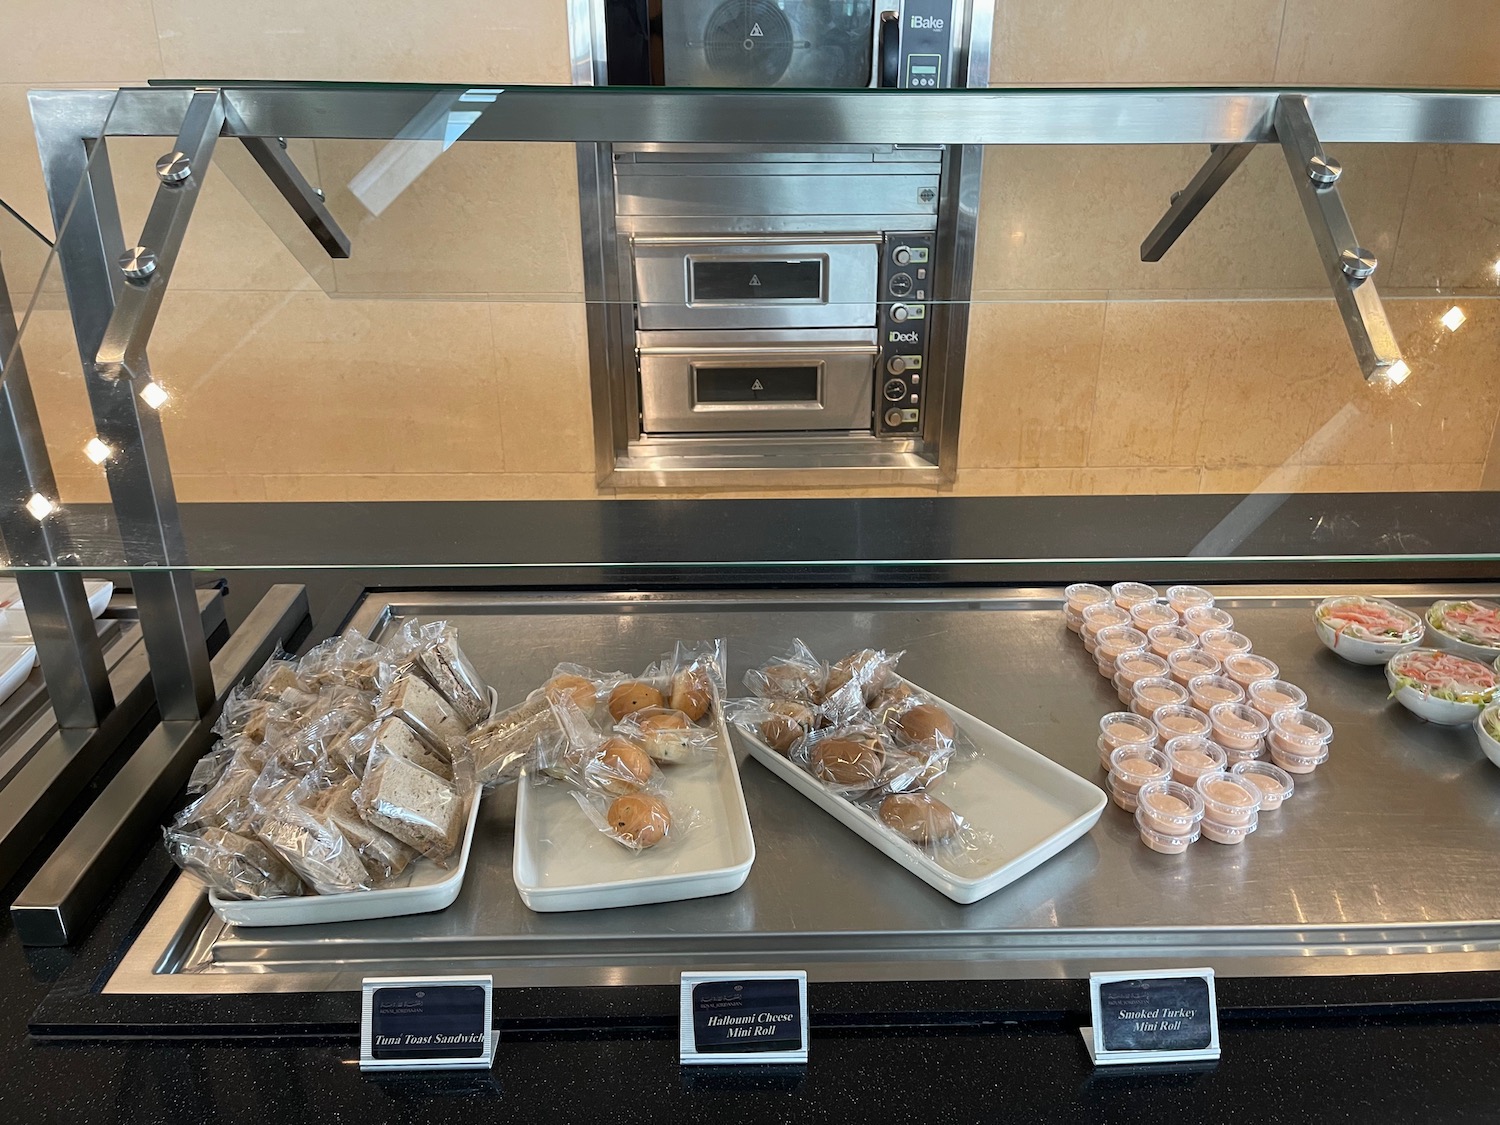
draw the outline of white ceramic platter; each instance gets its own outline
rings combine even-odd
[[[593,826],[565,784],[534,785],[530,775],[522,775],[517,796],[513,874],[520,897],[530,909],[540,912],[601,909],[681,900],[730,893],[744,884],[755,858],[755,847],[737,766],[716,696],[713,710],[718,731],[718,749],[687,762],[663,767],[670,790],[670,801],[695,808],[699,822],[679,838],[635,853]]]
[[[1089,831],[1099,819],[1107,800],[1103,790],[1011,737],[931,694],[923,693],[943,707],[977,747],[977,756],[956,762],[929,792],[950,806],[988,840],[976,852],[932,857],[886,827],[873,815],[835,793],[745,729],[739,728],[752,754],[769,769],[876,848],[951,899],[964,905],[979,901],[1039,866]]]
[[[425,859],[417,859],[391,885],[372,890],[329,895],[313,895],[257,900],[222,899],[210,891],[209,902],[215,913],[225,922],[246,927],[298,925],[374,919],[433,912],[448,908],[459,895],[468,865],[481,801],[473,801],[464,840],[453,867],[445,869]]]
[[[8,699],[26,679],[36,663],[36,651],[33,646],[25,645],[0,644],[0,704]]]
[[[0,644],[9,645],[29,643],[31,636],[31,630],[17,582],[13,579],[0,579]],[[114,584],[109,581],[88,579],[84,584],[91,614],[96,619],[102,615],[108,606],[114,591]]]

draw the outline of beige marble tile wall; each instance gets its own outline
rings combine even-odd
[[[1500,399],[1493,387],[1500,312],[1483,298],[1495,295],[1500,159],[1491,151],[1387,147],[1345,152],[1347,196],[1363,239],[1381,253],[1386,290],[1416,374],[1389,397],[1366,392],[1354,367],[1279,152],[1259,151],[1162,264],[1142,266],[1137,243],[1203,155],[1186,149],[1004,149],[989,154],[957,493],[1021,493],[1476,487],[1500,473],[1491,451]],[[594,483],[572,154],[562,146],[455,146],[377,215],[350,188],[382,146],[325,141],[293,151],[354,235],[358,255],[312,276],[237,189],[230,164],[210,184],[155,338],[154,365],[174,395],[165,417],[180,494],[187,499],[576,497],[600,495]],[[0,196],[42,226],[46,212],[23,93],[31,86],[116,85],[154,76],[419,81],[568,82],[567,24],[561,2],[286,0],[8,0],[0,23]],[[1500,6],[1458,0],[997,0],[994,83],[1197,83],[1493,86],[1500,77]],[[53,307],[31,325],[28,354],[68,499],[102,497],[101,475],[79,452],[91,429],[63,313]],[[151,193],[156,141],[112,146],[128,229],[141,221]],[[1454,302],[1469,316],[1457,333],[1436,324]],[[881,486],[881,494],[937,491]]]

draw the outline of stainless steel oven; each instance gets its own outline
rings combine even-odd
[[[843,145],[769,151],[741,145],[589,145],[579,152],[599,479],[617,487],[743,482],[750,467],[767,483],[816,483],[805,470],[826,470],[823,483],[869,479],[864,470],[882,469],[884,481],[936,482],[953,477],[979,184],[979,151],[958,146]],[[668,85],[938,88],[987,80],[990,12],[984,0],[662,0],[661,40],[656,49]],[[602,81],[608,69],[599,56],[580,80]]]

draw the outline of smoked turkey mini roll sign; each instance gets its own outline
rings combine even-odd
[[[1090,974],[1090,985],[1093,1026],[1080,1029],[1091,1058],[1096,1065],[1160,1063],[1215,1060],[1220,1056],[1214,972],[1209,968]]]

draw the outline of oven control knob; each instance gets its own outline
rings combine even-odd
[[[902,374],[907,369],[907,357],[898,355],[893,357],[888,361],[887,366],[889,372],[894,375]]]
[[[905,265],[910,263],[912,257],[910,249],[904,245],[895,249],[892,256],[895,263],[899,265]]]
[[[898,402],[904,400],[907,394],[907,385],[905,381],[900,379],[891,379],[884,386],[884,395],[889,401]]]
[[[894,305],[891,310],[891,318],[898,323],[907,321],[909,315],[909,311],[905,305]]]
[[[902,425],[903,420],[901,410],[896,408],[892,408],[885,413],[885,421],[888,427],[892,428],[896,428]]]

